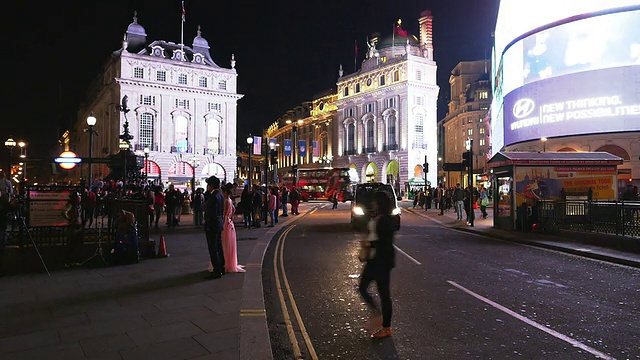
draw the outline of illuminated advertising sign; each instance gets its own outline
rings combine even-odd
[[[504,142],[508,145],[524,141],[549,137],[629,131],[640,131],[640,66],[628,66],[573,74],[557,77],[527,85],[511,92],[504,98]]]

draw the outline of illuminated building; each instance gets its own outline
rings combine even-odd
[[[481,179],[487,175],[485,170],[489,145],[490,128],[486,118],[491,101],[491,87],[489,79],[490,65],[488,60],[461,62],[451,71],[449,81],[451,98],[448,105],[448,113],[440,122],[442,133],[439,139],[440,151],[443,163],[460,163],[462,159],[462,153],[466,152],[466,143],[469,138],[473,140],[473,152],[474,156],[473,163],[474,174],[480,175]],[[467,184],[467,173],[445,171],[441,171],[441,177],[446,178],[446,186],[455,186],[456,183]]]
[[[631,0],[531,1],[501,0],[496,26],[493,53],[493,100],[491,108],[492,146],[494,153],[500,150],[513,151],[605,151],[624,159],[624,163],[618,167],[619,188],[624,189],[628,184],[640,185],[640,105],[638,85],[640,77],[640,34],[637,30],[640,22],[640,0]]]
[[[132,137],[131,150],[142,157],[145,148],[150,149],[145,170],[150,180],[166,182],[188,186],[195,171],[196,184],[201,187],[201,181],[211,175],[216,175],[222,180],[233,181],[236,169],[236,143],[237,103],[242,97],[237,91],[237,75],[233,54],[230,60],[230,68],[222,68],[211,59],[208,41],[203,37],[199,28],[191,46],[162,40],[148,41],[146,31],[135,16],[126,30],[121,48],[113,53],[105,64],[99,78],[88,92],[88,99],[79,111],[72,142],[80,156],[88,156],[88,136],[82,132],[86,126],[85,119],[92,112],[97,120],[95,128],[99,135],[95,136],[93,154],[98,158],[119,152],[119,136],[127,120]],[[99,178],[109,175],[105,165],[95,165],[93,178]],[[122,112],[122,100],[127,95],[129,113]]]

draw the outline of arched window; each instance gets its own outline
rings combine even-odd
[[[375,123],[373,119],[371,119],[367,121],[367,143],[366,147],[369,149],[373,149],[375,146]]]
[[[187,152],[188,146],[188,119],[182,116],[180,116],[175,119],[175,132],[174,136],[175,142],[175,146],[178,152],[183,152],[181,153]]]
[[[620,147],[621,146],[613,145],[604,145],[596,150],[596,152],[607,152],[615,156],[617,156],[621,158],[626,161],[630,161],[630,156],[627,151]]]
[[[218,154],[220,147],[220,122],[215,119],[210,119],[207,123],[207,154]]]
[[[347,86],[344,87],[343,96],[348,96],[349,94],[349,90]]]
[[[153,114],[149,113],[143,113],[140,115],[139,126],[139,134],[138,136],[140,145],[143,149],[147,147],[150,149],[154,150],[154,118]]]
[[[414,148],[423,148],[424,142],[424,115],[420,113],[419,113],[415,115],[414,138]]]
[[[396,117],[394,116],[390,116],[387,121],[387,145],[395,145],[396,143]]]
[[[352,122],[347,125],[347,135],[346,133],[347,141],[347,150],[351,152],[355,151],[355,124]]]

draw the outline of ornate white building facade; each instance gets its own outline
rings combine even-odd
[[[394,184],[397,190],[406,189],[406,185],[418,187],[424,185],[423,165],[425,161],[430,165],[426,180],[434,186],[437,181],[437,99],[439,88],[436,84],[436,64],[433,58],[433,48],[432,17],[430,11],[423,11],[419,19],[420,32],[419,37],[409,34],[397,26],[393,34],[383,38],[376,34],[369,40],[369,48],[360,70],[352,74],[344,75],[341,67],[337,83],[336,120],[333,128],[333,167],[355,167],[362,181],[374,181]]]
[[[243,96],[237,93],[237,75],[233,54],[230,61],[230,68],[219,67],[210,57],[208,41],[202,37],[199,27],[191,46],[164,41],[148,41],[145,29],[138,23],[136,14],[126,31],[121,49],[115,51],[105,65],[98,81],[92,86],[88,100],[79,111],[72,143],[77,144],[76,151],[80,156],[88,156],[89,143],[88,134],[84,133],[87,116],[93,113],[97,120],[95,128],[99,135],[93,138],[93,157],[103,157],[119,152],[120,135],[126,122],[133,139],[130,143],[132,151],[144,157],[144,148],[150,149],[143,172],[147,172],[149,179],[186,186],[195,175],[197,183],[209,176],[215,175],[225,181],[232,182],[236,176],[236,158],[237,102]],[[108,170],[105,165],[97,165],[93,166],[93,179],[108,176]],[[126,95],[128,102],[129,113],[122,112],[119,106]]]

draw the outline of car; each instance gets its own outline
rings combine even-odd
[[[377,182],[370,183],[364,183],[355,185],[351,193],[353,197],[351,201],[351,224],[354,229],[361,230],[366,229],[368,221],[374,215],[371,204],[373,200],[374,193],[380,191],[387,193],[392,202],[393,211],[392,212],[396,225],[396,230],[400,230],[400,220],[401,210],[396,201],[401,200],[401,198],[397,197],[394,189],[391,185]]]

